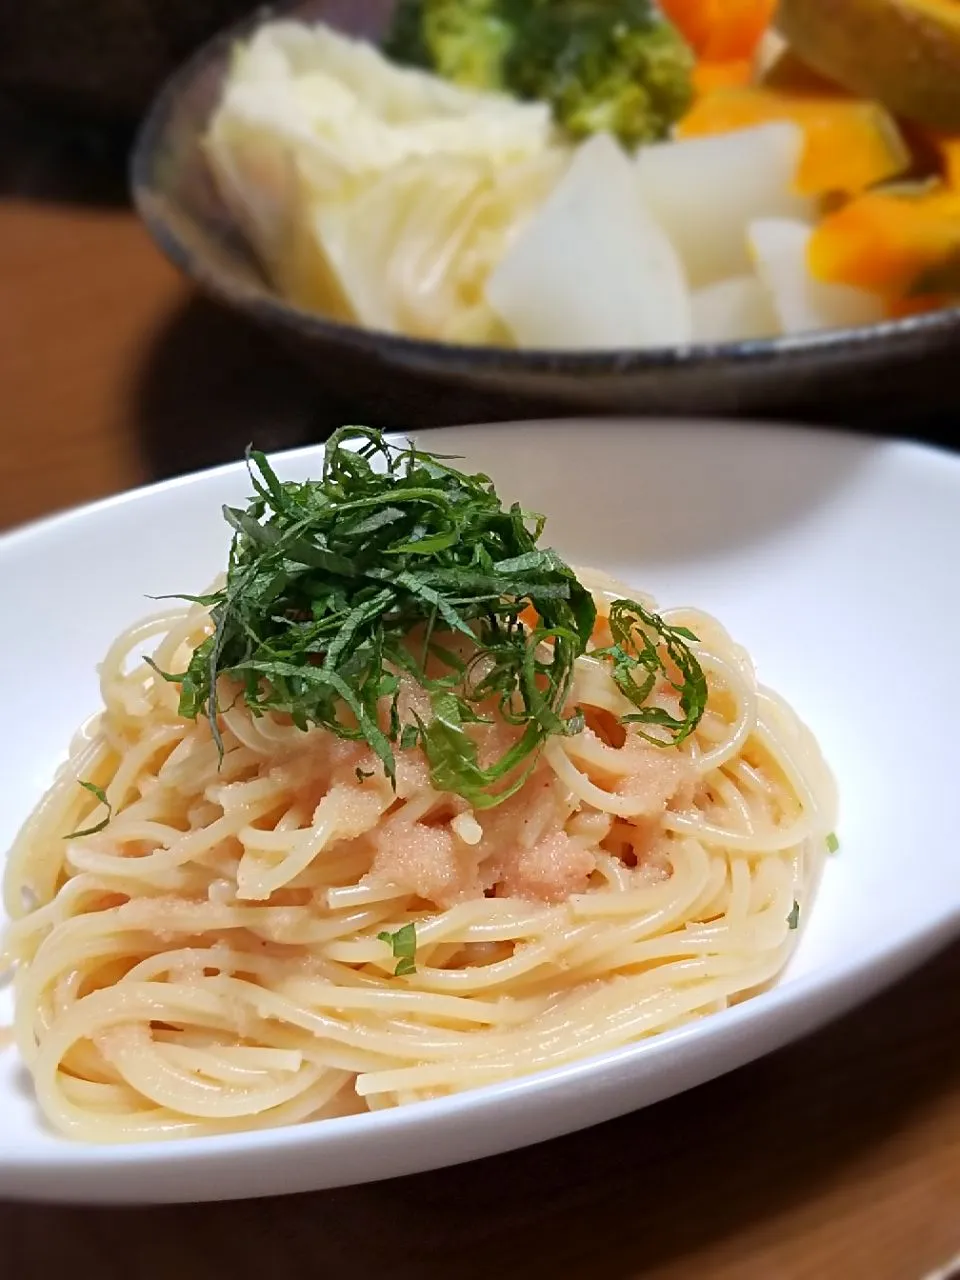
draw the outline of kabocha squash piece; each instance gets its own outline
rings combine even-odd
[[[821,281],[848,284],[895,298],[907,298],[915,294],[947,294],[951,289],[951,277],[960,291],[960,194],[938,186],[918,194],[869,192],[826,217],[816,228],[810,241],[809,262],[812,273]]]
[[[854,93],[880,101],[898,115],[944,130],[960,130],[960,0],[780,0],[777,18],[778,29],[799,56],[819,72]]]

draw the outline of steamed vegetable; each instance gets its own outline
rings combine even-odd
[[[744,275],[723,280],[699,290],[692,295],[693,338],[696,342],[711,344],[729,342],[734,334],[738,340],[771,338],[781,330],[771,294],[756,275]]]
[[[361,182],[407,160],[429,156],[469,157],[499,166],[540,153],[552,142],[552,128],[548,108],[500,97],[469,93],[428,74],[391,65],[372,45],[342,35],[320,24],[310,28],[291,21],[267,24],[235,52],[231,73],[207,134],[206,149],[223,194],[270,257],[285,234],[293,206],[302,191],[332,199]]]
[[[794,188],[804,143],[803,133],[798,126],[785,121],[715,136],[659,144],[639,150],[636,163],[643,197],[678,249],[691,284],[697,288],[750,270],[747,240],[747,225],[758,218],[783,217],[812,221],[816,211],[814,201],[797,194]]]
[[[608,131],[628,146],[665,137],[691,102],[693,59],[690,48],[650,0],[401,0],[386,50],[399,61],[432,69],[453,82],[468,87],[510,92],[523,99],[550,103],[557,121],[573,139]]]
[[[481,295],[486,276],[562,170],[565,155],[554,146],[554,131],[547,107],[464,91],[431,75],[391,65],[374,47],[323,27],[281,22],[268,24],[235,53],[232,71],[205,141],[219,189],[286,298],[334,318],[418,336],[493,342],[503,335]]]
[[[404,162],[340,199],[315,202],[311,223],[313,238],[356,319],[366,327],[427,338],[470,343],[509,343],[509,336],[484,295],[488,278],[550,193],[568,161],[564,153],[552,150],[501,169],[469,158],[435,156]]]
[[[293,22],[275,22],[260,29],[248,44],[237,49],[233,70],[211,132],[223,121],[253,122],[271,127],[307,161],[311,180],[325,184],[384,169],[405,159],[433,154],[467,155],[496,162],[515,160],[540,151],[551,139],[550,111],[539,103],[524,104],[504,96],[468,92],[427,73],[394,65],[369,43],[347,37],[322,24],[309,27]]]
[[[950,288],[949,264],[960,264],[960,193],[937,186],[912,192],[870,192],[827,216],[812,235],[809,263],[816,278],[830,282],[844,281],[886,296],[908,296],[914,293],[960,293],[960,274],[953,277],[956,283]]]
[[[509,58],[508,83],[522,98],[551,101],[557,119],[575,139],[607,131],[629,146],[662,138],[691,103],[693,55],[672,26],[663,21],[649,0],[530,0],[525,32]]]
[[[843,284],[819,282],[811,274],[809,264],[811,229],[804,224],[781,219],[756,221],[749,229],[749,242],[759,275],[769,294],[781,331],[788,335],[824,329],[862,326],[878,322],[884,318],[883,301],[872,293]]]
[[[579,147],[564,177],[492,274],[487,289],[488,300],[519,345],[540,348],[604,348],[657,346],[689,342],[692,330],[689,293],[679,254],[645,205],[634,164],[608,135],[599,135]]]
[[[740,340],[871,321],[948,305],[960,295],[960,134],[914,128],[907,134],[879,101],[856,98],[804,64],[767,25],[771,0],[619,0],[402,0],[389,47],[411,65],[398,66],[373,46],[320,25],[268,21],[238,49],[206,139],[210,164],[222,196],[282,295],[305,309],[366,328],[447,342],[524,348],[625,349]],[[683,111],[690,92],[691,47],[696,53],[696,99]]]
[[[466,88],[484,91],[509,92],[505,77],[505,63],[515,43],[519,23],[526,7],[526,0],[399,0],[384,48],[387,55],[400,63],[434,71],[443,78]]]

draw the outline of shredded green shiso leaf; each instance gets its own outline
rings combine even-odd
[[[90,781],[78,780],[78,785],[95,797],[98,802],[107,808],[107,815],[100,822],[93,826],[83,829],[73,831],[62,837],[66,840],[72,840],[98,834],[107,828],[112,818],[113,808],[103,789]]]
[[[443,459],[412,446],[398,447],[368,427],[344,427],[328,441],[320,479],[281,483],[262,453],[249,448],[246,458],[255,493],[246,509],[223,509],[234,534],[224,588],[207,597],[185,597],[209,606],[215,630],[195,651],[185,673],[160,675],[180,685],[180,714],[189,719],[206,715],[221,752],[218,687],[222,677],[239,686],[251,714],[286,713],[298,728],[322,727],[344,739],[367,743],[394,782],[397,751],[422,746],[436,790],[461,795],[477,809],[495,806],[523,787],[548,737],[580,732],[584,717],[567,709],[576,660],[588,647],[596,620],[594,600],[569,566],[551,549],[538,547],[546,519],[502,503],[488,476],[463,474]],[[707,682],[687,642],[697,638],[630,601],[617,601],[610,620],[615,645],[594,655],[611,662],[613,678],[637,710],[625,718],[659,746],[678,744],[694,730],[706,707]],[[517,728],[516,741],[493,763],[482,764],[470,726],[498,718]],[[401,721],[399,689],[404,672],[428,694],[433,718]],[[646,704],[660,676],[671,681],[679,695],[681,718]]]
[[[416,972],[416,963],[415,959],[417,946],[416,927],[414,921],[401,926],[396,932],[382,931],[376,936],[391,948],[392,955],[397,961],[393,976],[407,976]]]

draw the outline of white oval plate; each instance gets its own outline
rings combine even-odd
[[[691,603],[715,613],[753,654],[761,679],[785,695],[815,730],[838,777],[841,797],[840,854],[829,861],[818,900],[791,966],[774,989],[728,1011],[621,1051],[525,1079],[407,1108],[271,1131],[119,1148],[73,1144],[48,1132],[36,1115],[27,1078],[12,1049],[0,1053],[0,1196],[112,1203],[196,1201],[306,1191],[411,1173],[502,1152],[613,1118],[704,1082],[800,1036],[874,993],[952,937],[960,925],[960,854],[945,816],[956,794],[958,769],[960,590],[960,459],[912,444],[752,425],[589,422],[472,428],[427,433],[420,443],[492,474],[503,494],[549,514],[548,540],[574,562],[603,568],[653,593],[665,607]],[[250,493],[243,466],[230,466],[123,496],[31,527],[0,540],[0,645],[4,714],[0,848],[4,850],[53,773],[75,729],[98,705],[95,666],[118,631],[150,608],[146,595],[202,589],[225,562],[228,532],[219,508]],[[277,469],[288,478],[316,475],[322,451],[313,447],[281,457]],[[0,994],[0,1024],[9,1013],[8,992]]]

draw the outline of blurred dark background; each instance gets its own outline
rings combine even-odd
[[[105,121],[135,123],[166,76],[203,41],[256,6],[242,0],[0,0],[0,89],[35,107]]]
[[[47,498],[51,509],[130,483],[157,479],[236,458],[253,438],[268,448],[291,447],[322,436],[350,415],[349,407],[329,401],[299,364],[248,323],[194,293],[164,261],[135,222],[129,195],[128,160],[142,114],[168,75],[214,32],[256,8],[246,0],[0,0],[0,283],[0,361],[0,394],[10,409],[0,426],[0,440],[13,444],[0,467],[12,481],[35,461],[20,437],[25,418],[33,435],[64,431],[62,413],[76,410],[76,451],[114,452],[89,465],[90,480],[51,473]],[[47,510],[28,485],[15,487],[0,524],[15,523]],[[127,334],[132,348],[122,353],[110,324],[91,313],[90,326],[102,325],[102,337],[87,331],[87,313],[107,309],[128,311],[127,322],[111,326]],[[92,422],[106,415],[118,419],[93,431]],[[60,395],[47,380],[64,381]],[[117,387],[118,375],[129,378],[130,386]]]

